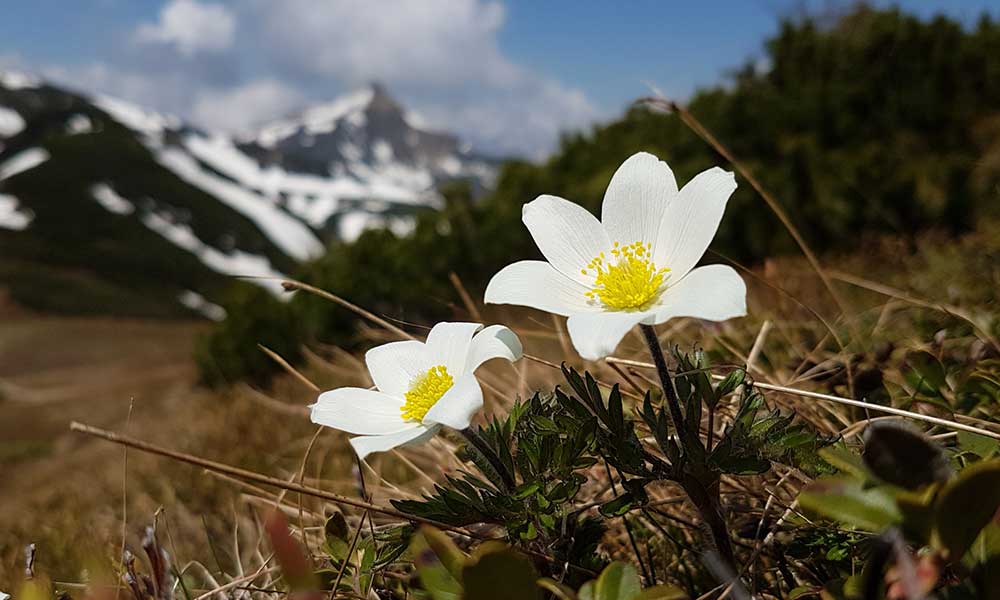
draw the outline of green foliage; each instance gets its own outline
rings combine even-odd
[[[505,600],[511,598],[528,600],[550,597],[559,600],[684,600],[688,597],[674,586],[658,585],[642,589],[640,578],[634,566],[620,562],[610,563],[594,580],[586,581],[576,592],[572,587],[549,578],[540,577],[530,559],[500,542],[487,542],[482,544],[469,556],[462,552],[442,532],[425,526],[413,539],[410,549],[423,590],[413,590],[416,596],[422,598],[425,594],[434,600]]]
[[[954,587],[957,593],[973,585],[984,598],[998,590],[992,570],[1000,559],[1000,544],[996,544],[996,516],[1000,510],[1000,459],[981,460],[955,473],[946,465],[944,449],[914,430],[885,424],[871,427],[866,436],[866,447],[863,462],[849,458],[844,449],[826,449],[823,454],[845,474],[840,476],[820,479],[800,493],[798,503],[806,512],[861,530],[880,534],[881,550],[873,553],[865,569],[880,577],[894,551],[896,561],[909,560],[898,555],[893,540],[901,534],[916,548],[925,548],[935,559],[948,561],[959,576]],[[955,454],[967,452],[958,447]]]
[[[598,421],[597,451],[601,457],[623,474],[635,476],[624,482],[626,493],[601,508],[606,515],[621,514],[646,502],[645,485],[665,479],[713,488],[722,474],[739,475],[761,474],[769,470],[773,460],[815,472],[829,471],[830,467],[816,452],[830,443],[801,424],[793,424],[794,414],[784,415],[775,410],[762,417],[763,396],[747,381],[745,371],[735,371],[717,386],[712,384],[701,352],[693,358],[678,352],[674,355],[680,368],[673,381],[681,405],[685,407],[681,422],[684,430],[674,434],[670,412],[665,403],[655,407],[652,392],[647,392],[642,403],[641,422],[653,435],[659,452],[653,452],[642,443],[636,433],[637,423],[625,415],[621,392],[617,385],[604,397],[595,380],[586,372],[582,377],[575,370],[563,367],[564,375],[577,396],[570,399],[558,390],[556,395],[567,405],[578,404],[578,418],[592,414]],[[736,417],[715,445],[699,437],[704,410],[713,414],[720,399],[734,392],[738,394],[738,409]]]
[[[604,529],[598,520],[583,517],[577,512],[574,502],[581,486],[587,479],[580,471],[596,463],[590,451],[593,446],[595,429],[593,421],[581,421],[553,398],[537,394],[526,402],[517,402],[504,419],[495,418],[486,428],[480,428],[475,434],[499,460],[505,473],[497,473],[493,464],[472,444],[465,446],[465,456],[487,475],[485,479],[466,471],[459,477],[448,477],[445,485],[437,485],[433,494],[420,500],[393,500],[392,505],[404,512],[450,525],[491,524],[503,526],[511,542],[530,548],[544,548],[559,560],[585,568],[599,568],[603,561],[594,553]],[[513,489],[505,489],[504,479],[519,482]]]

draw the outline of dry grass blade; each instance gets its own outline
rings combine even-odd
[[[822,400],[865,409],[875,412],[879,412],[922,421],[951,429],[969,432],[1000,440],[1000,433],[994,432],[944,419],[891,407],[815,392],[777,385],[758,382],[753,382],[755,388]],[[610,363],[615,363],[637,368],[655,369],[655,364],[638,361],[609,357],[605,359]],[[720,381],[726,377],[716,374],[711,374],[711,378]]]
[[[315,392],[319,392],[321,389],[312,382],[277,353],[269,348],[261,344],[257,344],[258,348],[266,354],[283,368],[287,372]]]
[[[73,422],[69,425],[71,430],[142,451],[198,466],[208,470],[288,491],[294,492],[394,517],[408,521],[419,522],[474,539],[487,540],[491,538],[474,534],[463,529],[428,519],[417,517],[391,508],[376,505],[319,489],[288,481],[181,452],[165,448],[113,432],[77,422]]]
[[[448,277],[459,296],[464,306],[474,321],[478,323],[483,323],[483,317],[461,280],[455,272],[451,272]]]
[[[840,281],[859,287],[917,306],[941,312],[966,321],[996,349],[1000,351],[1000,342],[970,314],[962,308],[952,305],[932,302],[918,298],[906,292],[887,285],[871,281],[845,273],[837,271],[831,271],[830,276]]]
[[[416,339],[414,336],[375,314],[329,292],[302,282],[294,280],[282,280],[281,284],[284,289],[288,291],[293,291],[302,290],[319,296],[336,303],[396,334],[405,339]]]

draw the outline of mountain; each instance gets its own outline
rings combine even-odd
[[[260,285],[276,290],[276,282],[251,276],[279,277],[319,254],[334,240],[352,240],[368,227],[387,227],[404,235],[418,209],[440,205],[436,186],[447,179],[467,179],[480,189],[492,185],[496,162],[473,154],[452,135],[428,130],[378,84],[269,124],[239,138],[210,132],[114,98],[83,95],[21,73],[3,72],[0,78],[0,283],[17,303],[46,310],[165,316],[197,313],[216,319],[224,314],[217,304],[236,275],[250,276],[236,285]]]

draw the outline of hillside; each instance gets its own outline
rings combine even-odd
[[[420,208],[439,206],[436,185],[447,180],[472,178],[480,188],[491,184],[493,162],[473,156],[451,135],[426,131],[411,124],[413,118],[378,85],[263,127],[242,139],[198,130],[174,118],[147,111],[114,98],[84,96],[17,72],[0,76],[0,247],[0,275],[16,303],[48,311],[156,316],[199,315],[217,319],[225,315],[219,305],[236,275],[274,277],[293,271],[299,263],[319,256],[330,241],[355,239],[367,227],[386,227],[406,232]],[[248,278],[241,286],[256,284],[275,290],[275,282]]]

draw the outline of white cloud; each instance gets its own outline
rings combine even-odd
[[[249,127],[285,114],[293,109],[302,105],[304,101],[302,94],[293,88],[274,79],[261,79],[234,88],[222,90],[209,90],[198,94],[191,111],[191,117],[201,124],[226,131],[240,131]]]
[[[552,149],[560,130],[587,125],[598,117],[598,112],[581,90],[568,87],[511,62],[502,52],[497,39],[506,17],[501,3],[487,0],[396,0],[377,2],[362,0],[319,1],[313,0],[288,0],[278,3],[266,0],[241,5],[248,27],[253,27],[275,65],[290,76],[303,80],[330,78],[352,85],[379,79],[407,103],[409,97],[418,98],[416,108],[430,117],[435,126],[459,132],[467,139],[492,151],[523,152],[536,156]]]
[[[189,57],[201,51],[220,51],[229,48],[235,39],[236,20],[231,12],[224,6],[217,4],[201,3],[196,0],[170,0],[160,11],[158,22],[141,24],[136,31],[136,39],[141,42],[154,42],[174,45],[182,55]]]
[[[404,106],[426,116],[430,127],[455,133],[481,151],[539,157],[553,149],[560,131],[583,127],[603,116],[582,91],[510,60],[499,45],[499,35],[505,23],[505,6],[494,0],[245,0],[224,6],[192,0],[166,0],[156,23],[141,24],[128,38],[129,44],[117,55],[76,67],[52,66],[35,68],[50,78],[85,91],[115,95],[157,111],[178,115],[210,130],[241,131],[250,125],[279,117],[311,103],[319,103],[371,81],[381,81]]]
[[[502,83],[516,76],[516,68],[502,56],[497,45],[497,34],[504,22],[504,8],[500,3],[478,0],[390,0],[379,2],[364,0],[319,1],[315,0],[287,0],[283,2],[255,0],[245,13],[264,41],[263,45],[283,67],[307,74],[331,77],[350,83],[361,83],[375,78],[397,83],[452,84],[455,80]]]

